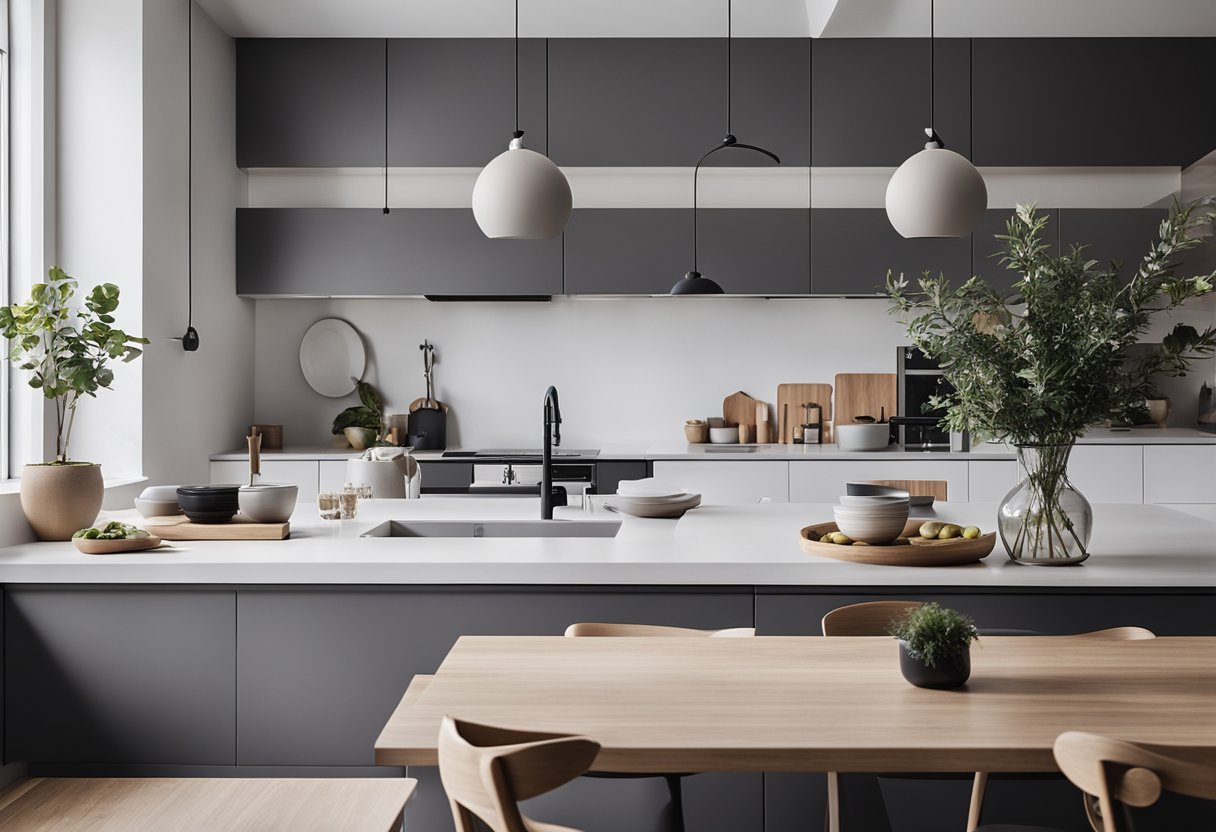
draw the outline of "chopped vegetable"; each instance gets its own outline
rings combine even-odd
[[[117,521],[111,521],[101,528],[88,528],[79,530],[73,534],[73,538],[105,540],[141,539],[151,537],[147,531],[134,526]]]

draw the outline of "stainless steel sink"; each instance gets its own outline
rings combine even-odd
[[[616,536],[621,525],[621,521],[541,520],[439,521],[405,521],[393,520],[381,524],[364,533],[361,537],[441,538],[611,538]]]

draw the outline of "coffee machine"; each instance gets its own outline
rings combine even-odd
[[[936,360],[926,356],[918,347],[902,346],[897,348],[898,413],[891,420],[897,431],[896,441],[905,451],[944,452],[969,450],[969,435],[964,432],[953,432],[942,429],[938,424],[945,414],[943,409],[928,409],[931,398],[951,390]]]

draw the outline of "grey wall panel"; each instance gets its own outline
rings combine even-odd
[[[381,166],[384,160],[384,41],[380,39],[269,38],[265,39],[237,39],[237,118],[237,164],[241,167],[310,167]]]
[[[612,39],[555,39],[550,41],[550,156],[560,165],[676,166],[693,165],[700,155],[722,139],[725,128],[725,41],[712,39]]]
[[[928,39],[821,39],[812,41],[812,159],[815,166],[897,166],[924,147],[924,128],[930,126],[929,47]],[[936,129],[948,147],[968,157],[971,151],[970,40],[940,39],[936,43],[935,108]]]
[[[664,294],[692,267],[692,214],[690,209],[622,209],[576,209],[566,230],[565,255],[565,292],[569,294]]]
[[[4,612],[7,757],[30,762],[157,763],[224,765],[235,764],[235,593],[217,590],[9,588]]]
[[[1216,118],[1212,108],[1197,104],[1192,86],[1166,80],[1175,74],[1188,75],[1204,66],[1210,67],[1213,47],[1211,38],[1057,38],[1023,39],[988,38],[974,40],[973,69],[974,143],[976,164],[1041,166],[1064,165],[1187,165],[1216,147]]]
[[[389,66],[390,115],[389,120],[389,156],[391,166],[482,166],[506,149],[515,126],[514,42],[504,38],[452,39],[395,39],[390,41]],[[540,39],[520,40],[520,128],[525,131],[525,146],[542,153],[546,152],[546,42]]]
[[[379,209],[237,208],[237,259],[236,278],[238,294],[389,295],[400,294],[491,295],[541,295],[561,293],[561,238],[538,241],[489,240],[479,229],[469,209],[399,209],[386,216]]]
[[[883,294],[888,270],[904,274],[911,282],[926,270],[935,276],[942,272],[957,286],[971,275],[971,241],[969,237],[950,239],[905,239],[891,226],[884,209],[814,209],[811,213],[811,287],[814,294],[872,295]]]
[[[740,141],[761,146],[777,154],[784,165],[810,165],[810,40],[803,38],[735,38],[732,45],[732,129]],[[722,151],[706,162],[713,166],[769,166],[771,162],[756,154],[743,151]],[[703,152],[723,137],[712,133],[706,140]],[[715,46],[715,54],[723,55],[725,46]]]
[[[699,211],[700,243],[699,271],[719,283],[728,294],[806,294],[810,288],[810,212],[806,209],[712,209]]]

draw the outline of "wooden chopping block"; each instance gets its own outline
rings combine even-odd
[[[740,391],[726,397],[723,403],[723,410],[724,422],[727,427],[738,426],[740,430],[740,443],[755,441],[753,440],[756,424],[756,408],[757,400]]]
[[[769,408],[767,403],[762,401],[757,401],[756,406],[756,434],[755,441],[760,444],[768,444],[772,442],[772,424],[770,420]]]
[[[830,442],[830,422],[833,417],[833,388],[831,384],[784,383],[777,386],[777,433],[775,442],[790,444],[793,440],[795,426],[801,425],[803,412],[802,405],[806,403],[816,403],[821,406],[824,425],[823,442]]]
[[[835,422],[840,425],[851,424],[856,416],[867,415],[879,420],[884,410],[887,418],[897,414],[898,402],[898,383],[896,374],[869,374],[838,374],[835,378]]]

